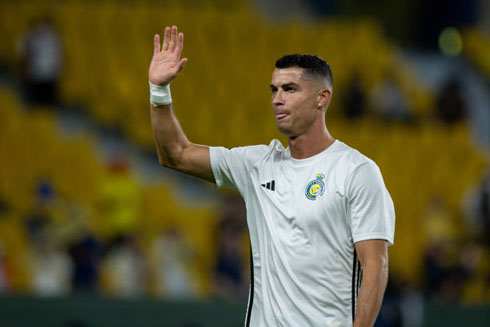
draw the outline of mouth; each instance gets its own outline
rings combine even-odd
[[[278,121],[282,120],[288,116],[290,115],[286,113],[276,113],[275,116],[277,121]]]

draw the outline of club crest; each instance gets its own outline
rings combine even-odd
[[[306,188],[305,194],[308,199],[311,200],[315,200],[324,194],[325,186],[323,179],[325,178],[325,174],[317,174],[315,179],[313,181],[309,182]]]

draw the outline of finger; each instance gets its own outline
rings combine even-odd
[[[187,58],[183,58],[179,61],[178,68],[178,72],[179,72],[184,68],[185,64],[188,60]]]
[[[177,43],[175,51],[176,51],[177,57],[180,57],[181,54],[183,49],[183,43],[184,35],[182,32],[178,34]]]
[[[154,54],[158,54],[156,53],[160,52],[160,45],[159,34],[155,34],[154,39]]]
[[[166,27],[165,29],[164,36],[163,47],[163,51],[167,51],[169,47],[170,37],[170,27]]]
[[[177,38],[177,27],[174,25],[173,27],[172,25],[171,36],[169,47],[168,51],[174,51],[175,49]]]

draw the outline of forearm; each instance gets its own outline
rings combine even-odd
[[[151,105],[151,120],[152,128],[156,144],[158,159],[160,164],[172,168],[177,168],[178,166],[182,151],[191,144],[184,133],[178,121],[173,112],[172,104],[155,107],[156,106]]]
[[[354,323],[354,327],[371,327],[373,326],[380,309],[387,283],[388,277],[388,267],[387,260],[381,260],[378,262],[373,262],[363,267],[363,277],[359,293],[355,319]]]
[[[210,182],[215,182],[211,166],[210,152],[209,147],[190,143],[183,131],[177,119],[173,113],[169,84],[183,68],[188,58],[179,59],[183,48],[183,33],[179,33],[176,25],[170,28],[166,26],[162,50],[160,47],[160,38],[157,33],[154,37],[154,52],[149,71],[150,99],[151,107],[150,111],[152,128],[155,140],[159,164]]]

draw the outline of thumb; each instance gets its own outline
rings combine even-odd
[[[179,72],[184,68],[185,64],[188,60],[187,58],[182,58],[179,63],[178,66],[178,70]]]

